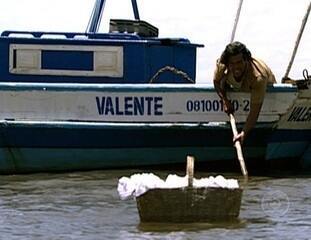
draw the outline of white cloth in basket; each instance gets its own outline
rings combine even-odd
[[[165,181],[160,178],[152,173],[144,173],[140,174],[135,174],[130,177],[123,177],[119,179],[118,186],[117,190],[121,199],[124,200],[128,199],[132,197],[137,197],[141,195],[150,189],[159,188],[182,188],[188,186],[188,176],[181,177],[174,174],[168,175]],[[193,187],[204,187],[227,188],[233,189],[235,188],[239,188],[238,180],[234,179],[227,179],[220,175],[215,177],[211,176],[209,178],[193,179]]]

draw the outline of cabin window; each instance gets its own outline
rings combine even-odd
[[[15,74],[43,75],[74,76],[86,76],[113,77],[118,78],[123,77],[123,46],[110,46],[60,45],[46,45],[24,44],[10,44],[10,65],[9,69],[10,73]]]

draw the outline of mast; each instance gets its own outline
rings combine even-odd
[[[94,33],[98,32],[99,27],[101,20],[102,15],[105,3],[105,0],[96,0],[94,6],[89,22],[87,28],[86,32],[89,33]]]
[[[230,42],[231,44],[234,40],[237,27],[239,19],[242,6],[243,2],[243,0],[240,0],[236,15],[234,25],[231,36]]]
[[[137,1],[136,0],[132,0],[132,5],[134,14],[135,20],[140,20],[139,13],[137,5]]]
[[[102,16],[102,15],[106,0],[96,0],[94,6],[89,22],[86,31],[86,33],[97,33],[99,28]],[[135,0],[131,0],[132,4],[133,11],[135,19],[136,20],[140,20],[139,12],[138,10],[137,1]]]
[[[301,27],[296,40],[294,49],[293,50],[291,58],[285,74],[283,78],[282,77],[282,82],[285,82],[288,78],[289,73],[291,69],[292,65],[296,55],[297,51],[302,35],[304,31],[305,26],[307,22],[309,14],[310,14],[311,5],[311,1],[310,1],[306,12],[304,17],[302,21]]]

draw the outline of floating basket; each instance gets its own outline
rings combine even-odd
[[[141,222],[203,222],[219,220],[231,220],[236,219],[239,215],[243,190],[240,188],[231,189],[227,188],[203,187],[197,188],[192,187],[193,173],[193,159],[188,158],[187,164],[188,182],[188,187],[183,188],[165,189],[152,189],[140,196],[136,198],[137,206]]]

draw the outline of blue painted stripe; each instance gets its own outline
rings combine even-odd
[[[300,165],[305,168],[311,165],[307,165],[311,162],[311,159],[307,159],[311,155],[307,152],[311,142],[311,129],[279,129],[274,131],[269,138],[267,148],[266,159],[272,161],[276,159],[295,159],[300,162]]]
[[[293,142],[297,141],[297,142],[301,141],[306,142],[311,142],[311,129],[278,129],[274,131],[269,138],[268,142],[270,143],[287,142]]]
[[[216,126],[188,125],[173,126],[159,125],[148,125],[142,126],[141,124],[133,125],[105,125],[69,124],[65,125],[60,123],[52,124],[35,123],[31,122],[27,124],[17,124],[13,122],[10,123],[6,122],[0,124],[0,146],[5,147],[61,147],[65,148],[69,147],[76,148],[113,148],[132,147],[136,148],[151,147],[200,147],[215,146],[213,147],[223,146],[232,147],[232,134],[229,124]],[[260,147],[266,145],[266,137],[270,134],[271,128],[255,128],[249,136],[248,140],[245,144],[245,147]]]
[[[154,84],[79,84],[75,83],[71,84],[66,83],[62,84],[54,83],[8,83],[2,82],[0,85],[0,90],[15,91],[26,91],[41,90],[45,89],[47,91],[98,91],[121,92],[126,92],[130,91],[135,92],[147,92],[145,91],[154,92],[207,92],[205,91],[213,92],[215,91],[213,85],[209,84],[201,85],[177,84],[160,84],[162,85]]]
[[[0,90],[5,91],[31,91],[35,90],[56,91],[98,91],[121,92],[129,92],[127,91],[136,92],[200,92],[215,92],[213,84],[160,84],[162,85],[156,84],[90,84],[68,83],[22,83],[0,82]],[[277,86],[268,89],[268,92],[295,92],[297,91],[296,87],[288,86],[284,87],[284,86],[279,87]]]
[[[267,160],[280,159],[294,159],[294,158],[298,160],[301,159],[308,147],[310,143],[309,142],[297,141],[286,141],[282,142],[279,142],[269,143],[267,147],[267,151],[266,158]]]

